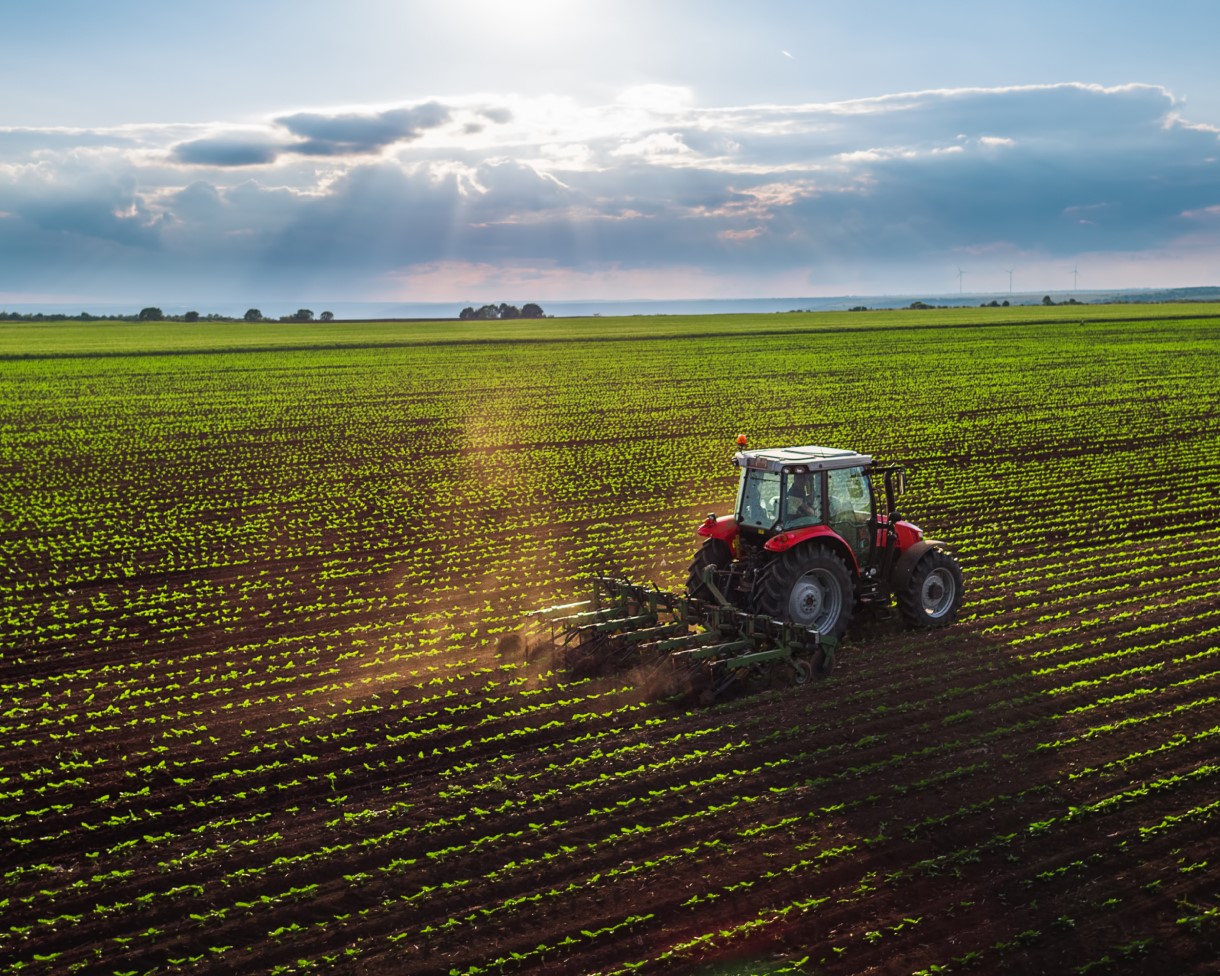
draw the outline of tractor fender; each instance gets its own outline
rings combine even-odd
[[[713,512],[709,514],[696,530],[698,536],[718,540],[727,545],[733,560],[739,557],[738,537],[739,531],[739,525],[734,515],[715,517]]]
[[[896,593],[904,591],[909,584],[913,572],[920,559],[930,550],[944,547],[944,543],[940,540],[924,539],[913,544],[903,551],[891,573],[890,582],[890,590]]]
[[[783,532],[767,541],[764,545],[765,550],[775,553],[781,553],[808,541],[827,545],[844,559],[850,571],[856,576],[860,575],[859,565],[855,553],[842,537],[825,525],[816,525]]]
[[[735,542],[739,529],[735,516],[723,516],[717,519],[713,515],[709,515],[698,527],[696,531],[699,536],[718,539],[730,544],[735,550]]]

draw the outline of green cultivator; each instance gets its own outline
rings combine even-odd
[[[727,600],[717,586],[711,566],[704,573],[705,592],[716,602],[683,596],[607,577],[594,578],[592,599],[537,611],[551,625],[553,641],[561,650],[565,664],[576,674],[592,675],[637,668],[673,692],[695,694],[705,705],[734,687],[752,691],[788,684],[802,685],[833,668],[837,640],[802,625],[782,622],[770,617],[741,611]]]

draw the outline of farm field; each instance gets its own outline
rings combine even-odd
[[[703,974],[1214,973],[1220,945],[1220,306],[1030,308],[459,323],[283,325],[0,323],[0,967],[4,972],[138,974],[230,972]],[[862,619],[828,680],[701,708],[648,695],[630,676],[575,680],[518,641],[528,609],[583,597],[592,572],[681,586],[705,512],[730,510],[736,483],[729,458],[739,431],[755,446],[825,443],[908,465],[903,514],[954,547],[967,579],[962,619],[943,633],[906,632],[893,619]]]

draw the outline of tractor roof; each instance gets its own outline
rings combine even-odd
[[[795,470],[816,471],[849,468],[872,464],[872,457],[852,451],[816,446],[795,447],[741,451],[734,456],[733,463],[738,467],[774,471]]]

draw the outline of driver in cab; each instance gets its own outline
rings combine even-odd
[[[819,505],[811,478],[808,473],[798,473],[793,478],[785,498],[785,521],[790,522],[796,519],[804,519],[817,518]]]

